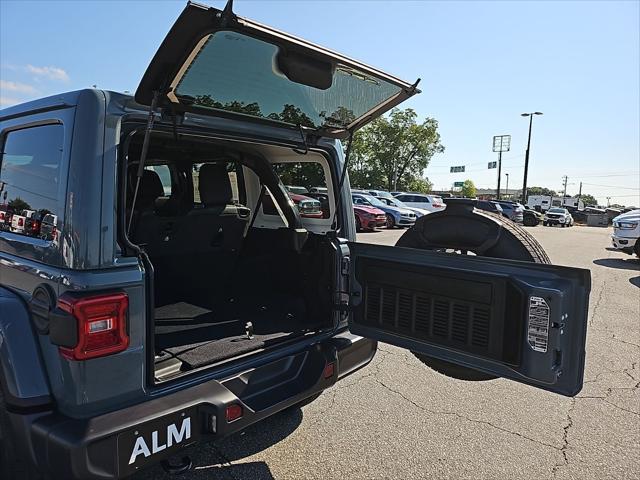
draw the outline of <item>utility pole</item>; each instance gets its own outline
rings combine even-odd
[[[522,204],[526,204],[527,198],[527,183],[528,169],[530,150],[532,123],[533,115],[542,115],[542,112],[534,112],[530,113],[522,113],[521,116],[530,118],[527,147],[526,151],[525,160],[525,166],[523,182],[522,195]]]
[[[582,181],[581,181],[579,186],[578,201],[580,201],[582,190]]]
[[[563,199],[565,198],[566,196],[568,177],[567,175],[566,175],[562,177],[563,179]],[[564,199],[563,201],[563,205],[564,203]]]
[[[509,182],[509,173],[505,173],[506,179],[506,192],[507,198],[509,194],[508,190]]]
[[[607,207],[610,207],[610,201],[611,197],[606,197],[607,201]]]

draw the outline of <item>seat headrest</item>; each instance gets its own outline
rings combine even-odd
[[[206,206],[226,205],[232,202],[232,190],[230,180],[227,171],[226,165],[222,164],[211,164],[204,164],[200,167],[199,174],[199,192],[201,202]]]
[[[164,191],[162,183],[157,173],[151,170],[144,170],[143,175],[141,179],[137,202],[136,209],[152,207],[157,198],[164,195]]]

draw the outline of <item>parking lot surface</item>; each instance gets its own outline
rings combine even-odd
[[[504,380],[473,383],[449,379],[426,368],[407,351],[383,344],[372,364],[325,392],[319,399],[304,408],[286,411],[217,444],[204,444],[189,451],[196,469],[182,477],[186,479],[369,479],[373,478],[494,479],[631,479],[640,477],[640,262],[634,257],[608,250],[610,228],[575,227],[566,229],[537,226],[528,230],[542,243],[553,263],[591,269],[592,277],[585,385],[579,396],[570,399]],[[359,234],[358,241],[393,245],[403,230]],[[136,476],[137,480],[166,477],[162,470],[157,468]]]

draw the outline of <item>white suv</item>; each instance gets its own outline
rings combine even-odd
[[[618,216],[613,219],[614,232],[612,236],[612,241],[613,247],[630,254],[634,253],[640,257],[640,209],[636,209]]]
[[[407,206],[409,207],[427,210],[430,212],[436,212],[444,210],[446,206],[440,196],[432,195],[408,193],[402,193],[395,197]]]
[[[555,207],[549,209],[545,214],[543,220],[543,225],[545,226],[558,224],[562,227],[569,227],[573,225],[573,218],[568,210],[564,208],[559,208]]]

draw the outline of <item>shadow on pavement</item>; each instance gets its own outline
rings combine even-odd
[[[262,461],[251,461],[234,464],[230,462],[238,461],[262,451],[278,443],[296,430],[302,422],[303,414],[301,408],[292,408],[279,413],[249,427],[243,431],[216,442],[202,443],[177,454],[177,457],[189,455],[193,462],[194,468],[180,477],[167,475],[158,465],[135,476],[131,480],[168,480],[178,478],[182,478],[190,480],[234,480],[238,479],[275,480],[268,465]]]
[[[597,259],[593,261],[594,264],[607,267],[621,269],[636,270],[640,270],[640,262],[638,259],[629,257],[629,259],[617,258],[609,258]]]
[[[269,447],[278,443],[296,430],[302,422],[303,414],[301,408],[296,408],[283,411],[260,422],[247,428],[243,431],[233,435],[221,441],[216,447],[227,460],[232,461],[239,460],[262,451]]]
[[[629,282],[633,285],[639,288],[640,288],[640,276],[636,277],[633,277],[629,279]]]

